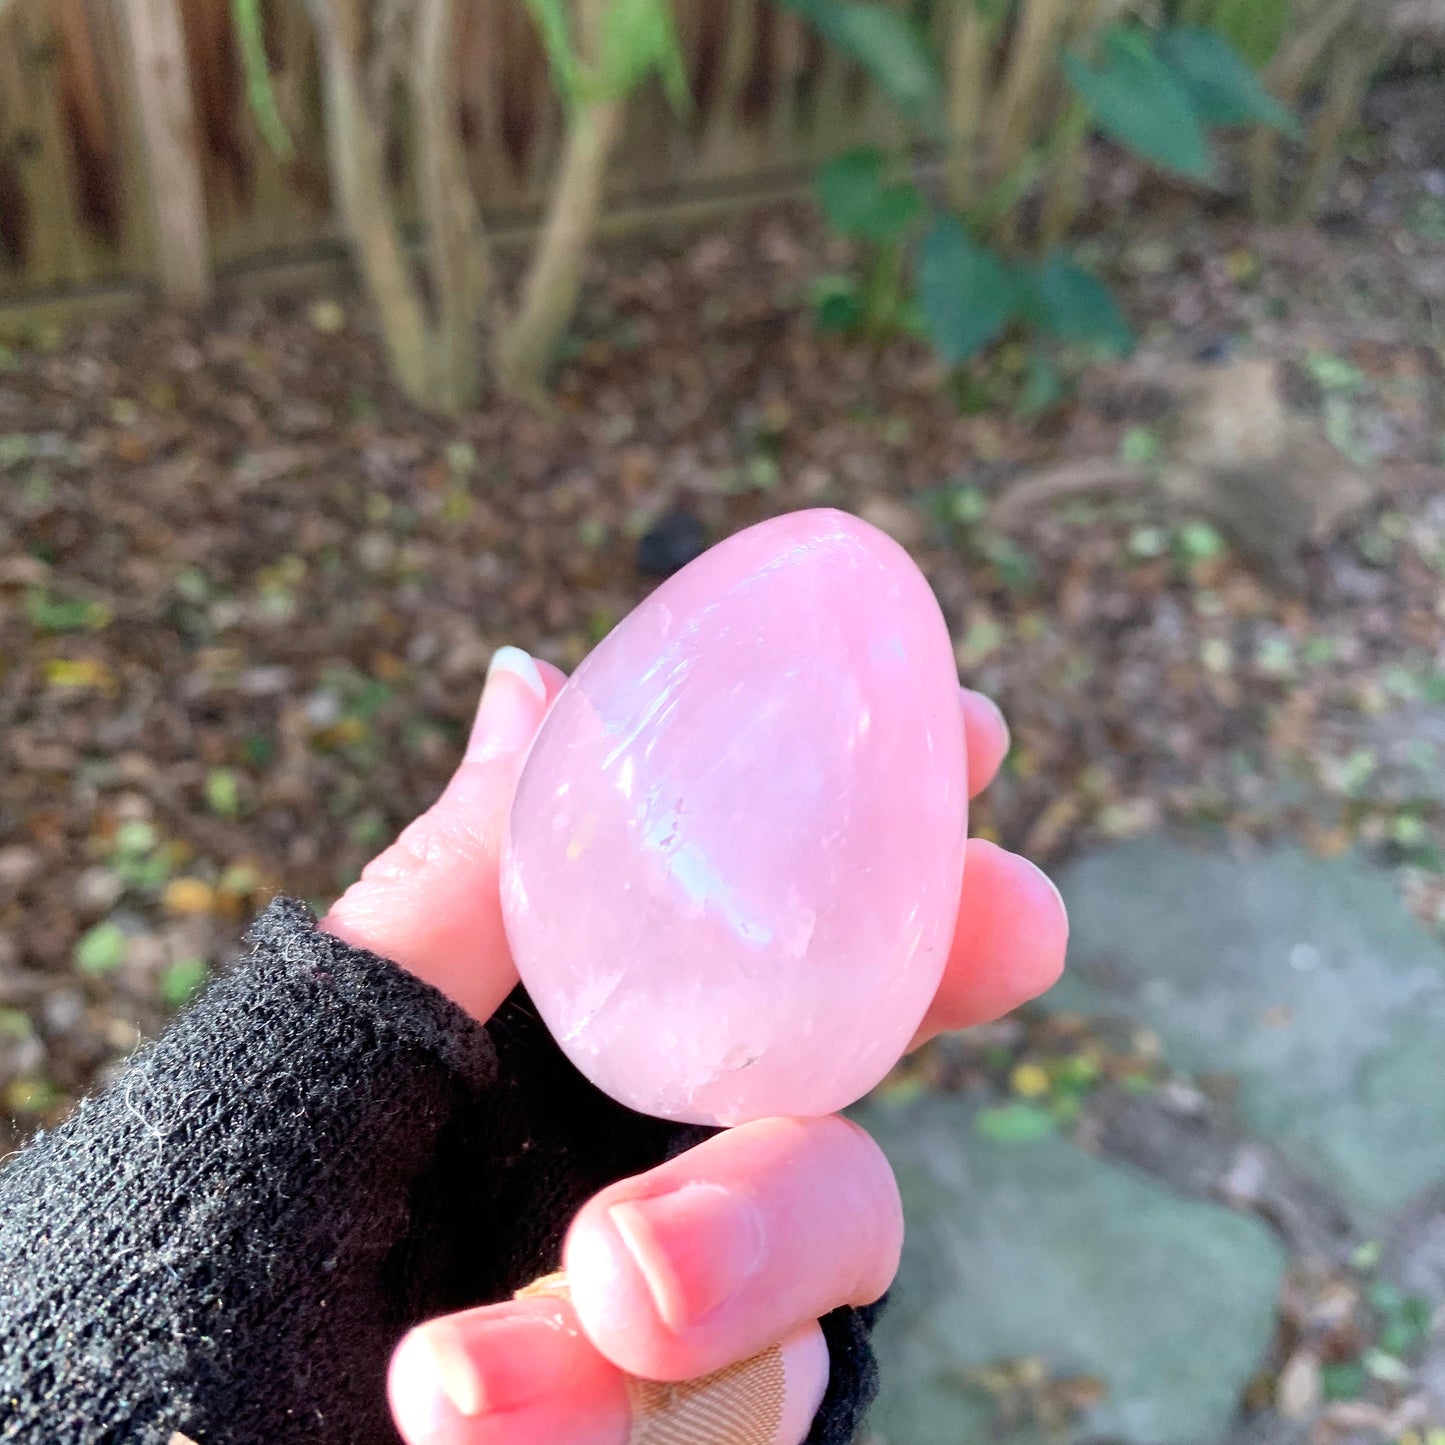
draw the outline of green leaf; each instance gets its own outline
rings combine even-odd
[[[858,283],[853,277],[835,274],[819,277],[812,287],[812,298],[817,326],[822,331],[850,332],[861,324],[864,314],[864,307]]]
[[[1213,27],[1234,46],[1249,64],[1260,68],[1274,58],[1284,38],[1289,24],[1291,0],[1216,0],[1213,21]]]
[[[159,844],[159,835],[153,825],[141,819],[131,819],[120,824],[115,833],[113,843],[116,854],[122,856],[137,857],[148,853]]]
[[[1030,277],[1031,293],[1027,302],[1030,318],[1044,333],[1068,344],[1088,346],[1120,357],[1132,350],[1135,338],[1114,297],[1098,278],[1060,254],[1053,254]]]
[[[917,299],[927,333],[943,362],[954,367],[977,355],[1002,333],[1017,314],[1015,293],[1007,268],[997,256],[974,241],[954,217],[939,217],[922,244],[918,266]]]
[[[1312,350],[1305,356],[1304,367],[1311,377],[1325,392],[1336,392],[1348,395],[1356,393],[1364,387],[1366,380],[1365,374],[1349,360],[1329,352]]]
[[[209,973],[207,961],[202,958],[187,958],[170,965],[161,976],[159,990],[162,1001],[171,1009],[178,1009],[190,1001],[205,984]]]
[[[1047,412],[1063,398],[1066,388],[1065,378],[1058,366],[1050,357],[1035,349],[1030,352],[1024,385],[1017,404],[1019,413],[1026,418],[1035,418]]]
[[[919,31],[901,12],[883,4],[855,3],[843,6],[838,43],[861,62],[881,88],[906,117],[923,123],[937,110],[941,95],[941,85],[934,59]]]
[[[1233,45],[1219,33],[1197,27],[1179,26],[1160,31],[1155,40],[1155,54],[1173,73],[1191,97],[1198,115],[1207,125],[1228,126],[1258,123],[1292,134],[1299,134],[1299,122],[1292,112],[1265,89],[1262,82]]]
[[[1368,1386],[1368,1375],[1363,1365],[1357,1361],[1344,1363],[1326,1364],[1321,1368],[1321,1384],[1323,1397],[1328,1401],[1338,1401],[1358,1398]]]
[[[25,1042],[34,1037],[34,1029],[27,1015],[23,1012],[14,1008],[5,1007],[0,1009],[0,1038],[17,1042]]]
[[[41,631],[60,633],[83,630],[101,630],[112,621],[112,610],[102,602],[70,599],[36,588],[28,591],[25,600],[27,617],[32,626]]]
[[[845,3],[841,0],[781,0],[782,5],[809,20],[829,41],[858,62],[908,120],[940,133],[942,85],[938,65],[923,35],[903,12],[881,3]]]
[[[238,780],[234,772],[224,768],[217,768],[209,771],[206,778],[205,789],[207,803],[211,810],[219,816],[233,818],[240,813],[240,796]]]
[[[1103,63],[1095,67],[1072,51],[1061,60],[1066,78],[1078,96],[1090,107],[1101,130],[1141,157],[1179,174],[1202,179],[1211,172],[1213,157],[1207,136],[1192,99],[1170,69],[1153,55],[1144,36],[1134,31],[1115,29],[1105,38]]]
[[[287,162],[294,156],[294,145],[279,111],[265,48],[261,0],[232,0],[232,17],[238,40],[249,101],[260,135],[276,157]]]
[[[1000,580],[1010,592],[1023,593],[1032,590],[1037,580],[1038,569],[1031,555],[1015,541],[1007,537],[993,536],[983,539],[980,549],[984,558],[997,572]]]
[[[975,1127],[982,1137],[998,1143],[1017,1143],[1036,1142],[1056,1132],[1057,1122],[1047,1110],[1035,1105],[1017,1102],[981,1110],[975,1118]]]
[[[860,147],[836,157],[820,170],[816,182],[819,200],[829,227],[839,235],[884,244],[898,239],[922,211],[922,197],[912,184],[885,184],[885,155],[873,147]]]
[[[685,110],[691,102],[670,0],[608,0],[600,28],[598,74],[609,97],[618,98],[628,95],[654,72],[660,76],[667,94],[676,109]]]
[[[571,102],[576,96],[578,85],[578,61],[572,39],[566,0],[524,0],[538,29],[556,86],[566,101]]]
[[[121,928],[112,922],[103,922],[94,926],[81,937],[74,950],[74,963],[80,971],[94,975],[103,975],[114,971],[123,962],[127,946],[127,936]]]
[[[1209,562],[1223,555],[1228,549],[1226,541],[1217,529],[1208,522],[1195,520],[1182,523],[1176,530],[1174,536],[1174,549],[1180,560],[1186,564]]]
[[[1151,427],[1140,424],[1129,428],[1123,436],[1120,447],[1120,458],[1132,466],[1150,466],[1158,461],[1163,451],[1163,443],[1158,433]]]

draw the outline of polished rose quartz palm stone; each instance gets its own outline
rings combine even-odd
[[[678,1120],[730,1125],[770,1115],[823,1115],[853,1102],[879,1081],[904,1051],[936,991],[957,917],[966,826],[965,756],[954,659],[947,627],[924,576],[896,542],[850,515],[822,509],[783,516],[731,536],[661,586],[598,646],[559,693],[527,758],[511,815],[502,871],[506,927],[522,979],[556,1040],[581,1071],[610,1096],[642,1112]]]

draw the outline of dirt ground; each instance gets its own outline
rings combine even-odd
[[[960,413],[923,349],[907,339],[876,348],[817,333],[805,305],[811,279],[835,262],[806,205],[600,253],[550,416],[495,402],[453,424],[417,414],[389,386],[359,298],[232,303],[191,321],[164,315],[89,325],[0,352],[0,1109],[0,1152],[63,1112],[229,956],[247,915],[277,888],[326,904],[446,778],[493,648],[513,642],[569,668],[656,582],[637,568],[638,538],[680,508],[712,539],[780,510],[825,504],[857,510],[905,540],[931,579],[955,633],[961,676],[1001,701],[1016,741],[1005,775],[977,810],[976,828],[1047,863],[1092,838],[1202,822],[1252,834],[1287,830],[1324,852],[1360,843],[1403,859],[1418,908],[1445,917],[1445,787],[1426,721],[1445,709],[1445,487],[1441,400],[1445,315],[1445,153],[1412,129],[1419,106],[1386,95],[1320,227],[1259,229],[1226,203],[1164,193],[1143,204],[1125,177],[1087,250],[1115,283],[1144,344],[1135,360],[1087,370],[1073,398],[1038,420],[999,404]],[[1213,367],[1238,354],[1277,357],[1293,410],[1381,487],[1377,503],[1307,560],[1302,586],[1282,587],[1201,520],[1107,492],[1046,509],[1009,537],[989,529],[988,502],[1028,469],[1081,458],[1146,458],[1168,443],[1174,404],[1153,380],[1170,367]]]

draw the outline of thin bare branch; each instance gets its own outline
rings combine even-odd
[[[399,380],[409,395],[422,404],[430,404],[434,371],[433,344],[423,298],[410,269],[386,181],[383,136],[376,118],[367,107],[358,50],[360,30],[355,9],[344,0],[307,0],[316,25],[322,61],[328,150],[335,202],[355,250],[355,257],[378,315],[384,342]]]
[[[626,104],[622,98],[584,99],[571,108],[559,170],[551,189],[543,228],[524,280],[516,316],[502,332],[497,345],[497,369],[504,385],[518,394],[535,398],[542,394],[546,370],[576,305],[587,244],[598,220],[607,165],[621,134]],[[606,0],[579,0],[577,19],[578,51],[591,62],[598,55],[601,21]]]
[[[433,291],[434,329],[437,335],[438,401],[452,411],[473,402],[480,383],[480,310],[493,282],[486,240],[468,176],[457,127],[458,104],[455,61],[456,15],[455,0],[417,0],[411,74],[411,96],[416,128],[419,193],[426,226],[428,262]]]
[[[979,151],[988,90],[989,66],[994,35],[976,0],[956,0],[949,18],[946,79],[948,140],[945,162],[945,183],[948,202],[957,211],[964,211],[973,200],[976,178],[981,159]]]

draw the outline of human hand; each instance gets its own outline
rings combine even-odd
[[[872,1303],[892,1282],[903,1238],[897,1186],[880,1151],[859,1127],[836,1118],[765,1120],[726,1131],[665,1164],[602,1190],[573,1220],[563,1254],[571,1298],[542,1297],[482,1306],[421,1325],[406,1336],[393,1359],[389,1390],[395,1422],[409,1445],[625,1445],[633,1424],[624,1373],[659,1380],[687,1380],[716,1371],[783,1341],[788,1386],[776,1445],[797,1445],[807,1433],[827,1380],[828,1360],[816,1320],[842,1305]],[[503,649],[493,664],[463,761],[438,802],[404,831],[334,906],[321,927],[345,941],[387,956],[438,987],[478,1020],[488,1020],[517,982],[499,910],[498,866],[505,819],[526,750],[564,676],[515,649]],[[969,842],[959,924],[940,987],[913,1046],[937,1034],[998,1017],[1050,987],[1062,968],[1068,926],[1058,892],[1034,865],[985,841]],[[996,707],[978,693],[960,693],[972,794],[988,785],[1008,749],[1007,729]]]

